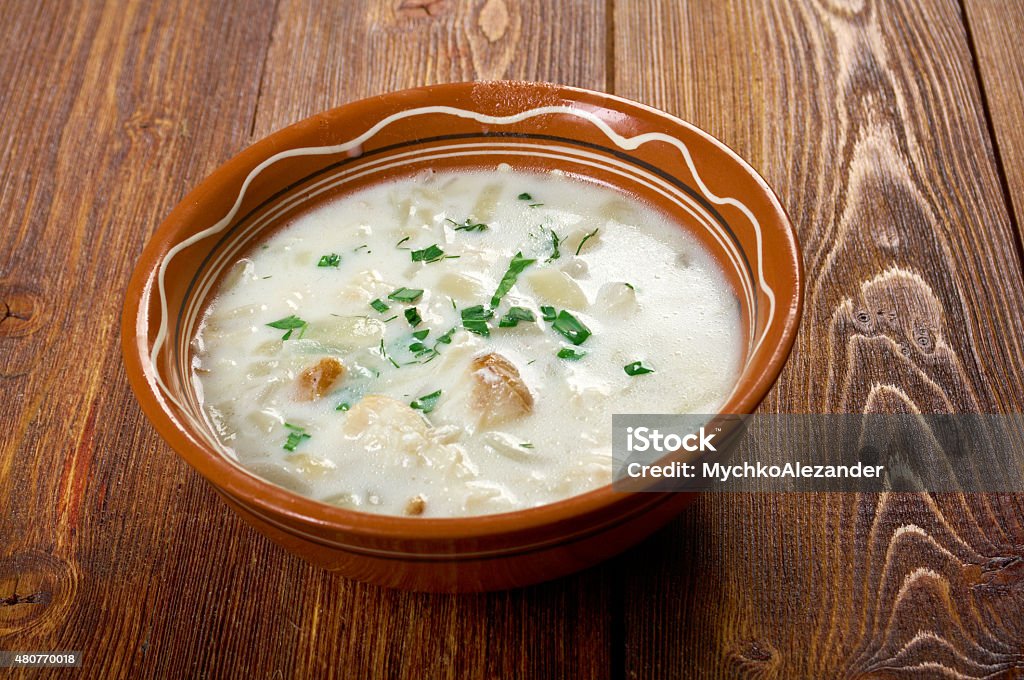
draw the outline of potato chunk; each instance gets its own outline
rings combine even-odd
[[[315,364],[302,371],[297,378],[297,387],[298,399],[304,401],[316,401],[330,391],[334,384],[344,377],[345,368],[339,360],[333,357],[325,357]]]
[[[621,282],[607,282],[598,290],[597,303],[600,308],[619,317],[625,316],[635,311],[637,306],[635,289],[631,285]]]
[[[585,310],[588,304],[586,296],[579,284],[563,271],[548,267],[528,273],[525,277],[535,294],[543,301],[576,310]]]
[[[424,513],[426,505],[426,500],[421,493],[409,499],[405,508],[405,514],[408,516],[418,516]]]
[[[471,364],[471,373],[473,380],[471,399],[471,405],[479,413],[481,425],[488,427],[517,419],[530,413],[533,407],[533,397],[514,365],[507,358],[495,353],[489,353],[475,358]]]

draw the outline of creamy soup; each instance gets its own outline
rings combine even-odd
[[[533,174],[502,167],[492,171],[429,173],[361,190],[296,218],[235,264],[220,286],[195,337],[194,378],[204,411],[228,453],[262,478],[324,502],[369,512],[426,517],[461,516],[502,512],[551,503],[611,482],[611,417],[613,413],[715,413],[732,389],[741,364],[742,334],[739,305],[720,268],[696,240],[663,214],[621,192],[557,173]]]

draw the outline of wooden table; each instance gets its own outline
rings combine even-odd
[[[394,592],[347,581],[301,563],[244,526],[152,431],[128,389],[118,347],[118,319],[128,275],[148,235],[192,185],[252,141],[314,112],[387,90],[451,80],[509,78],[553,81],[613,92],[671,111],[718,136],[751,162],[778,192],[799,231],[807,273],[807,308],[794,353],[764,411],[1020,411],[1024,397],[1024,288],[1020,226],[1024,217],[1024,5],[1020,0],[484,0],[363,0],[298,4],[286,1],[82,2],[7,0],[0,10],[0,649],[83,650],[85,677],[394,677],[435,678],[892,677],[1024,677],[1024,495],[708,495],[653,539],[619,558],[573,577],[518,591],[459,597]]]

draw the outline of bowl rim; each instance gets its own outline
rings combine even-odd
[[[138,260],[125,293],[121,326],[122,353],[129,382],[143,411],[164,441],[216,489],[238,503],[267,517],[277,516],[305,526],[315,526],[339,534],[352,534],[377,539],[422,543],[468,540],[518,533],[565,522],[609,508],[639,493],[653,501],[658,492],[617,492],[609,484],[547,504],[508,512],[460,517],[409,517],[369,513],[332,506],[274,484],[232,463],[190,434],[164,404],[148,376],[148,339],[137,334],[138,327],[149,328],[148,309],[156,272],[166,252],[179,241],[184,222],[176,218],[186,205],[193,206],[211,186],[241,177],[281,148],[297,148],[293,141],[322,116],[346,112],[369,111],[413,93],[465,90],[483,85],[535,88],[571,99],[594,98],[635,107],[679,125],[719,149],[761,188],[772,210],[772,218],[784,227],[784,255],[788,256],[795,292],[790,306],[777,309],[781,324],[781,336],[745,392],[732,394],[721,413],[751,414],[773,387],[792,350],[801,321],[804,300],[802,256],[795,229],[778,196],[755,169],[727,145],[710,134],[672,114],[620,96],[578,87],[551,83],[508,80],[446,83],[393,91],[358,100],[313,115],[274,132],[250,144],[197,183],[174,207],[152,234]]]

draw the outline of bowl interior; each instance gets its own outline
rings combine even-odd
[[[278,501],[292,494],[253,477],[224,453],[202,413],[191,377],[192,341],[208,299],[231,265],[268,235],[304,211],[368,185],[431,170],[494,168],[502,163],[530,171],[559,171],[625,191],[666,213],[701,241],[725,271],[741,311],[747,349],[742,372],[722,413],[747,413],[755,408],[774,381],[791,347],[800,311],[800,264],[795,238],[783,210],[762,179],[723,144],[686,123],[647,107],[599,93],[544,85],[495,83],[446,85],[385,95],[326,112],[286,129],[247,149],[204,181],[167,218],[144,253],[131,286],[125,312],[125,350],[130,375],[147,413],[178,451],[228,493],[251,494],[261,490]],[[294,510],[315,501],[290,499]],[[428,520],[391,519],[419,524]],[[332,513],[351,513],[325,505]]]

